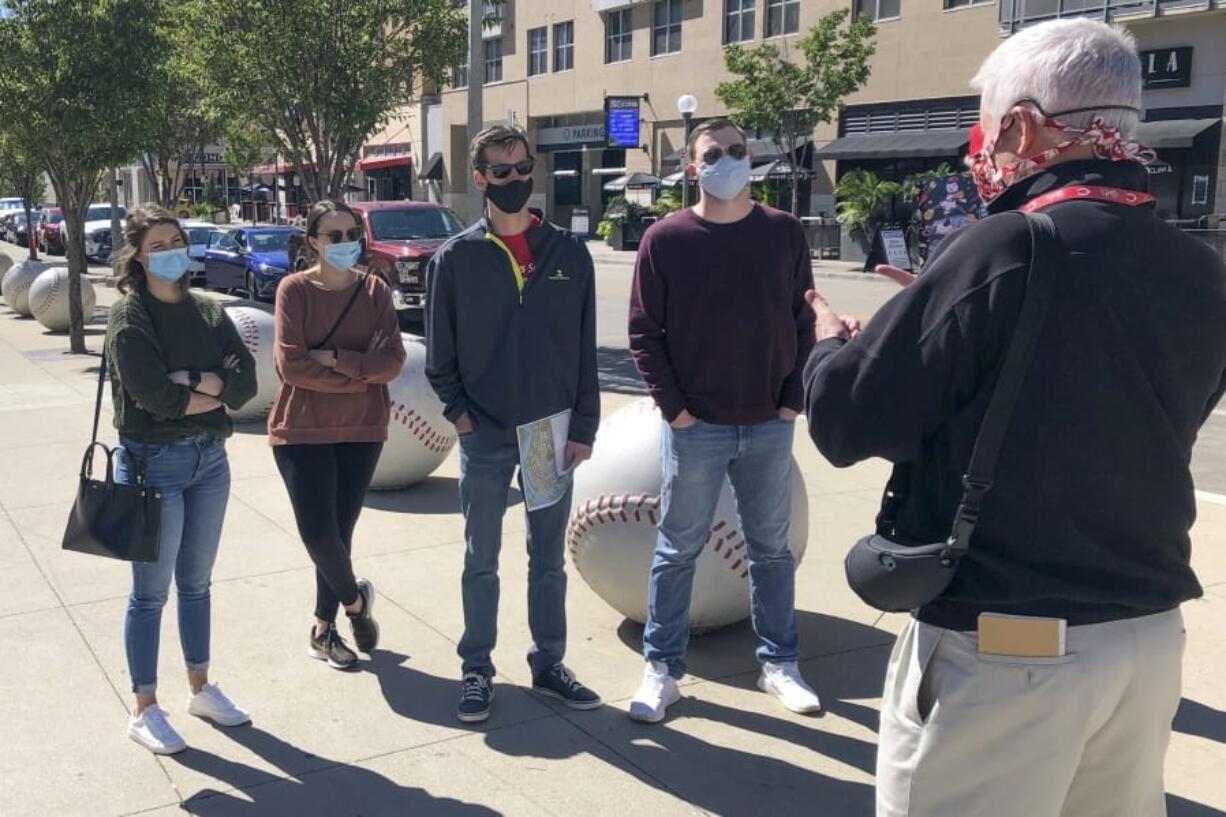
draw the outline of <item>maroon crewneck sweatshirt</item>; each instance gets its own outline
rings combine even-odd
[[[783,406],[803,413],[802,371],[814,342],[813,314],[803,294],[814,285],[808,246],[800,222],[789,214],[756,204],[750,214],[736,223],[718,224],[703,220],[688,208],[650,227],[639,247],[630,302],[629,327],[630,349],[638,369],[665,418],[671,422],[684,409],[705,422],[724,425],[752,425],[772,419]]]

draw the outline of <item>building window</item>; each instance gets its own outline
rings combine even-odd
[[[1003,32],[1009,34],[1029,25],[1051,19],[1068,17],[1089,16],[1112,23],[1119,14],[1131,17],[1142,14],[1146,16],[1159,17],[1165,12],[1188,8],[1194,5],[1185,0],[999,0],[998,15]]]
[[[949,10],[984,5],[994,5],[997,0],[944,0],[944,9]]]
[[[724,7],[724,44],[751,41],[753,38],[756,0],[725,0]]]
[[[548,49],[548,33],[547,28],[541,27],[529,30],[528,35],[528,76],[534,76],[547,73]]]
[[[874,22],[900,18],[900,0],[853,0],[853,16],[858,17],[868,17]]]
[[[564,23],[555,24],[553,28],[554,40],[554,55],[553,72],[573,70],[574,66],[574,24],[572,20]]]
[[[683,0],[657,0],[654,8],[652,46],[652,56],[680,52],[681,46],[683,6]]]
[[[788,34],[794,34],[799,32],[800,0],[767,0],[764,36],[768,38]],[[992,3],[996,0],[987,0]]]
[[[453,88],[458,89],[467,88],[469,81],[469,66],[467,62],[466,63],[455,67],[453,70],[452,80],[451,84]]]
[[[606,46],[605,63],[611,63],[629,61],[632,57],[631,10],[627,9],[608,13],[605,18],[606,38]]]
[[[488,84],[502,81],[503,75],[503,43],[502,38],[488,40],[484,42],[485,76],[484,82]]]

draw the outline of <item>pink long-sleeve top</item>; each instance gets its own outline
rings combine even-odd
[[[321,287],[300,272],[286,277],[278,288],[275,315],[275,363],[282,381],[267,423],[271,445],[386,441],[390,409],[387,385],[399,374],[405,355],[390,290],[378,276],[369,275],[356,285],[364,287],[324,347],[319,346],[353,294],[353,289],[331,290]],[[325,366],[310,355],[311,350],[320,348],[336,350],[336,367]]]

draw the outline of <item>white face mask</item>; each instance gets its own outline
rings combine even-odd
[[[699,164],[699,179],[702,189],[713,197],[725,200],[735,199],[750,182],[751,168],[749,155],[739,160],[725,154],[713,165]]]

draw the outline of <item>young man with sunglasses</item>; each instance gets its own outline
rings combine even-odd
[[[494,692],[491,685],[499,594],[498,559],[509,485],[520,462],[516,427],[571,410],[565,463],[572,468],[590,457],[600,411],[596,363],[594,263],[579,238],[549,223],[527,207],[533,184],[534,160],[524,131],[497,125],[478,134],[471,145],[472,183],[485,194],[485,217],[443,246],[428,265],[427,374],[459,436],[461,453],[460,499],[465,519],[466,552],[462,583],[465,629],[457,650],[462,660],[462,691],[457,716],[464,723],[487,719]],[[600,707],[600,697],[579,683],[562,662],[566,645],[564,533],[571,502],[570,489],[557,504],[527,512],[529,626],[533,642],[527,654],[535,692],[559,699],[576,710]]]
[[[794,609],[794,560],[789,548],[793,423],[803,405],[802,370],[813,343],[813,315],[803,297],[813,284],[808,246],[799,222],[790,215],[754,203],[749,195],[750,160],[743,131],[724,118],[699,124],[688,142],[688,174],[700,178],[700,203],[651,227],[640,245],[631,296],[629,323],[630,348],[638,369],[663,416],[661,519],[648,588],[648,619],[644,635],[645,668],[642,684],[630,705],[629,717],[646,723],[663,720],[667,707],[681,697],[676,682],[684,675],[691,593],[696,560],[706,544],[723,481],[730,478],[747,550],[752,615],[762,672],[757,684],[798,714],[820,712],[820,701],[798,670],[799,645]]]

